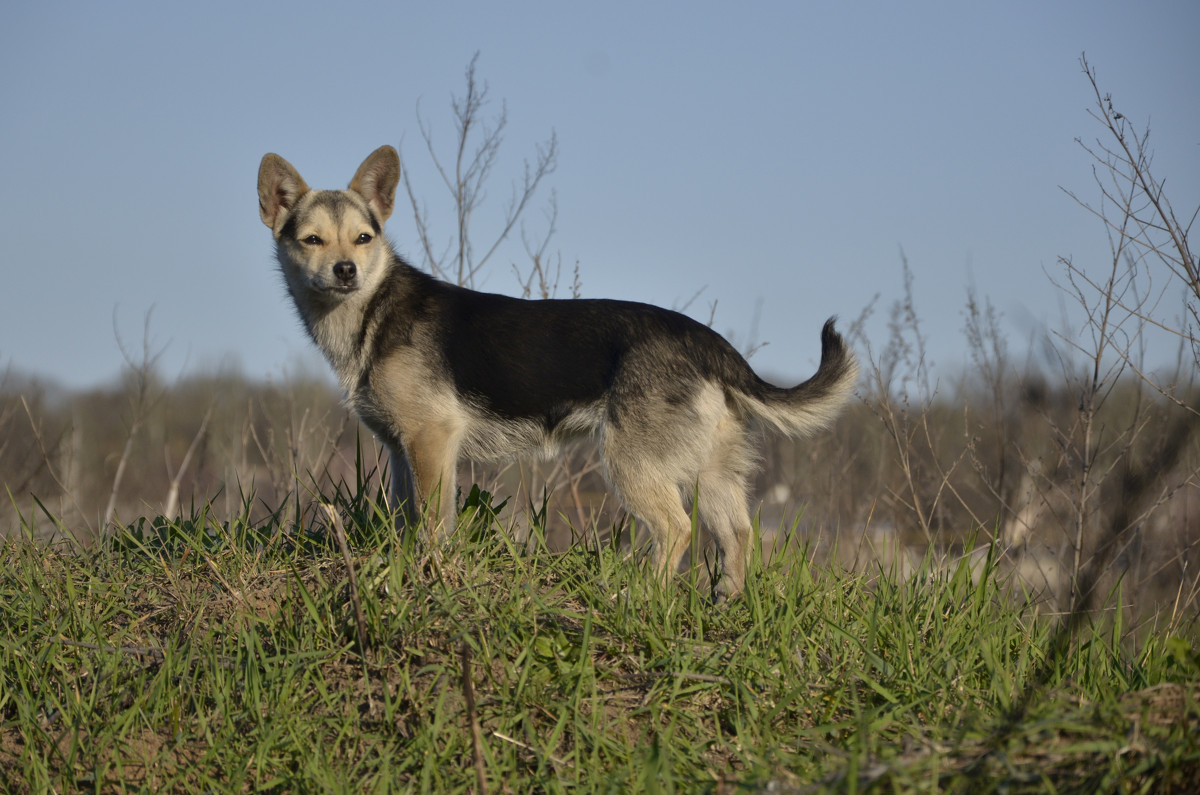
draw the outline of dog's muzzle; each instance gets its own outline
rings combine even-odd
[[[314,280],[313,287],[321,292],[345,295],[356,291],[361,287],[356,264],[351,261],[341,261],[334,264],[331,269],[331,276],[319,276]]]

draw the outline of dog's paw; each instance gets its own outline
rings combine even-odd
[[[725,605],[741,596],[744,589],[744,583],[740,582],[736,583],[731,582],[729,577],[723,576],[719,581],[714,589],[713,593],[714,603],[717,605]]]

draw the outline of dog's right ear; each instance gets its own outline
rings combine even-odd
[[[273,153],[269,153],[263,156],[260,166],[258,180],[258,187],[260,214],[263,223],[278,234],[278,229],[287,213],[309,189],[307,185],[293,166],[281,157]]]

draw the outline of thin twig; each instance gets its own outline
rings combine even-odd
[[[365,618],[360,599],[355,570],[349,549],[343,524],[340,515],[329,503],[321,503],[332,524],[347,570],[351,601],[355,611],[358,647],[361,654],[365,655],[368,649],[368,638]]]
[[[483,754],[483,741],[481,728],[477,712],[473,684],[470,672],[471,662],[471,653],[469,645],[464,639],[460,644],[461,681],[466,704],[468,720],[470,725],[472,742],[472,753],[477,780],[477,792],[481,795],[486,795],[488,791],[485,762]]]
[[[203,438],[212,414],[212,405],[210,404],[204,414],[198,430],[187,449],[178,469],[172,478],[163,511],[164,515],[168,517],[174,517],[178,508],[178,497],[181,480],[188,467],[201,439]]]
[[[547,759],[559,766],[570,768],[574,766],[568,761],[560,758],[553,755],[539,750],[527,744],[506,735],[498,731],[492,731],[492,736],[528,751],[536,755]]]

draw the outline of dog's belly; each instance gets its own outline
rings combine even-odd
[[[599,404],[591,404],[537,418],[518,418],[504,417],[483,411],[473,411],[462,438],[460,449],[461,457],[477,461],[496,461],[521,456],[553,457],[565,443],[594,434],[602,421],[603,411]]]

